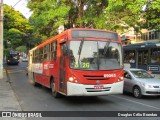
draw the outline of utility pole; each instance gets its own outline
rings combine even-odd
[[[0,79],[3,79],[3,0],[0,0]]]

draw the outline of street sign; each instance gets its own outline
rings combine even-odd
[[[160,69],[159,70],[160,66],[158,65],[148,65],[148,70],[153,71],[159,71]]]

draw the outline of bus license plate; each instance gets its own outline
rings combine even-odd
[[[105,87],[102,85],[94,85],[94,89],[103,89]]]

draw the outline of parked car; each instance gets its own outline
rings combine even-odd
[[[124,74],[124,91],[133,93],[134,97],[139,98],[143,97],[142,96],[142,95],[153,96],[153,95],[155,96],[160,95],[160,79],[156,78],[152,75],[147,72],[147,71],[140,69],[135,69],[131,68],[129,69],[125,69]]]
[[[28,62],[28,57],[24,58],[22,58],[22,62]]]

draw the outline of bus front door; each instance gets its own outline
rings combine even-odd
[[[66,64],[65,59],[66,55],[65,57],[63,50],[64,52],[63,48],[64,50],[64,43],[60,45],[60,74],[59,78],[60,78],[59,84],[59,88],[60,92],[65,93],[66,93],[66,82],[65,78],[66,74]]]

